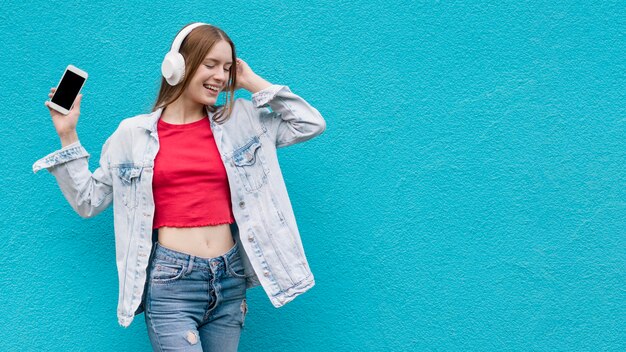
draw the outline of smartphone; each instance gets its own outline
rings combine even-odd
[[[54,94],[49,103],[49,107],[65,115],[67,115],[72,108],[75,100],[87,79],[88,73],[70,64],[67,67],[57,86]]]

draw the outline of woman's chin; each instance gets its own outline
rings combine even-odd
[[[217,97],[208,97],[204,99],[203,104],[208,106],[215,105],[217,101]]]

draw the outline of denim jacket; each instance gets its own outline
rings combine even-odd
[[[227,173],[235,222],[231,226],[233,236],[243,259],[247,288],[261,285],[274,307],[279,308],[314,286],[314,277],[309,267],[277,157],[276,149],[306,141],[322,133],[327,123],[318,111],[286,86],[273,85],[252,95],[252,101],[241,98],[235,100],[231,118],[219,125],[212,120],[214,113],[207,110],[215,140]],[[117,317],[120,326],[129,327],[135,315],[144,311],[146,273],[157,232],[152,230],[155,205],[152,190],[155,157],[160,147],[156,127],[163,109],[159,108],[153,112],[124,119],[103,145],[98,167],[92,174],[89,170],[88,159],[90,155],[78,141],[49,154],[33,163],[33,173],[45,168],[53,174],[64,196],[75,211],[83,218],[94,217],[113,203],[116,260],[119,282]]]

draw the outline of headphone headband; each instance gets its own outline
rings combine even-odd
[[[200,26],[205,25],[209,25],[209,24],[198,22],[189,25],[182,29],[178,35],[176,37],[171,47],[170,51],[175,52],[179,52],[180,47],[183,41],[190,32],[194,29]]]

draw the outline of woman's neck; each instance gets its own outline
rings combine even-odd
[[[204,105],[188,102],[184,102],[182,95],[181,97],[164,108],[161,117],[164,121],[173,124],[185,124],[194,122],[206,117],[206,111]]]

